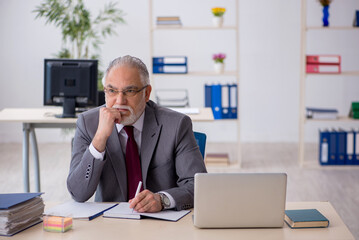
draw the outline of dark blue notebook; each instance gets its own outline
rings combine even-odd
[[[6,194],[0,194],[0,209],[8,209],[19,204],[27,201],[41,195],[43,193],[10,193]]]
[[[285,220],[289,227],[294,228],[311,228],[328,227],[329,225],[329,220],[316,209],[301,209],[297,210],[285,210]]]

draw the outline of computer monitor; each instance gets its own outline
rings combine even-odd
[[[72,59],[44,59],[44,105],[52,105],[63,106],[63,114],[56,117],[65,118],[72,118],[76,117],[76,108],[85,108],[91,106],[97,106],[97,98],[98,60]]]

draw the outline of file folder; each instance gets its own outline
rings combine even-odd
[[[153,65],[186,65],[187,63],[187,57],[185,56],[166,56],[164,57],[153,57]]]
[[[230,105],[229,107],[230,101],[230,90],[229,85],[222,85],[221,90],[222,108],[222,118],[224,119],[228,119],[230,115]]]
[[[341,66],[339,65],[329,65],[311,64],[307,64],[306,68],[306,72],[309,73],[333,73],[331,74],[341,73]]]
[[[347,132],[346,143],[346,154],[345,161],[347,165],[353,165],[355,161],[354,160],[355,156],[354,151],[354,142],[355,132],[352,130]]]
[[[331,130],[329,134],[329,158],[328,163],[331,165],[335,165],[336,163],[337,153],[336,155],[337,147],[337,132],[335,130]]]
[[[187,72],[187,65],[153,65],[153,73],[156,74],[186,74]]]
[[[231,84],[233,85],[229,85],[229,92],[230,98],[229,102],[230,106],[230,114],[229,118],[233,119],[237,119],[237,104],[238,100],[237,93],[237,84]]]
[[[222,92],[221,88],[222,88],[220,84],[214,84],[216,85],[212,85],[212,109],[214,117],[214,119],[222,119],[222,102],[221,104],[222,98]]]
[[[337,132],[337,149],[336,164],[339,165],[343,165],[345,164],[346,146],[347,134],[344,130],[340,129]]]
[[[306,59],[307,64],[340,64],[341,62],[341,56],[339,55],[308,55],[307,54]]]
[[[205,84],[205,107],[210,107],[211,109],[212,105],[212,85],[209,85]]]
[[[354,141],[354,147],[355,145],[354,154],[355,158],[354,161],[356,165],[359,165],[359,130],[355,130],[354,132],[355,136]]]
[[[320,131],[319,136],[320,134],[320,138],[319,157],[319,163],[322,165],[328,165],[329,163],[329,145],[330,135],[329,131],[325,130],[324,131]]]
[[[1,194],[0,199],[0,210],[7,209],[23,203],[29,200],[39,196],[43,194],[41,193],[10,193],[6,194]]]

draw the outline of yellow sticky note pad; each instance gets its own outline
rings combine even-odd
[[[43,216],[43,227],[45,231],[54,232],[65,232],[71,229],[73,225],[73,222],[71,217],[67,217],[51,216]]]

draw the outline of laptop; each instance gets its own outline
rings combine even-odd
[[[286,197],[287,174],[283,173],[197,173],[195,176],[194,199],[194,215],[193,217],[194,225],[199,228],[243,228],[282,227],[284,222],[284,216]]]

